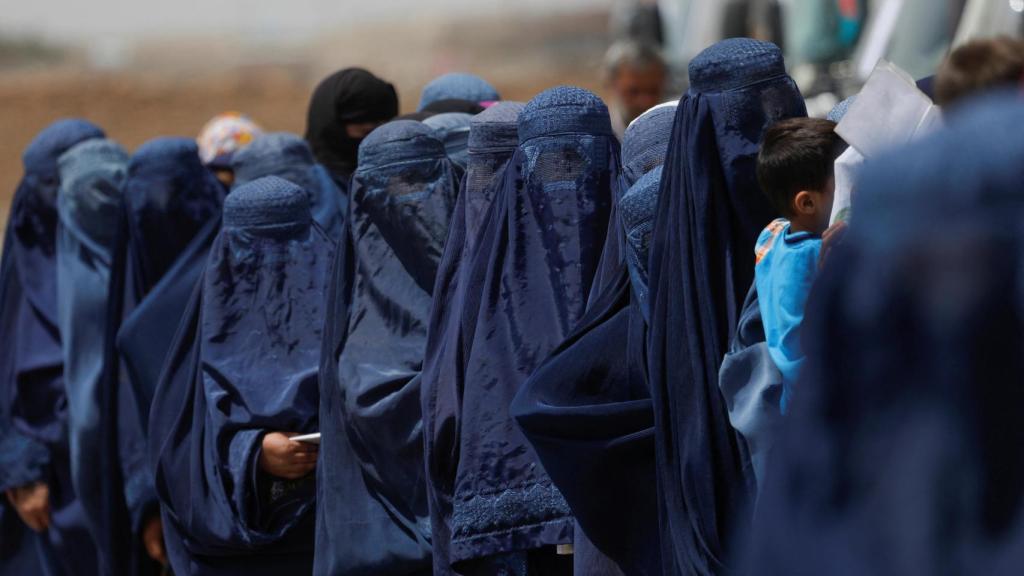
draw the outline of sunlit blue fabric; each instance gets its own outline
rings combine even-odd
[[[305,433],[317,430],[318,379],[324,292],[335,245],[312,219],[308,192],[281,178],[270,175],[235,189],[224,201],[223,226],[214,242],[201,280],[179,330],[155,395],[150,418],[150,455],[163,512],[168,551],[176,574],[260,574],[309,573],[312,568],[315,491],[313,474],[294,481],[271,476],[258,467],[262,437],[270,431]]]
[[[72,478],[106,571],[118,573],[116,556],[124,551],[124,543],[115,539],[129,536],[119,529],[128,525],[114,526],[110,514],[115,510],[124,512],[122,487],[112,482],[118,468],[117,452],[106,449],[117,427],[103,410],[102,370],[112,256],[121,212],[121,187],[127,171],[128,155],[116,142],[103,139],[92,139],[76,145],[59,158],[61,186],[58,196],[57,280],[58,314],[63,349],[65,390],[67,397]]]
[[[422,122],[434,129],[437,136],[444,144],[446,152],[450,160],[463,169],[466,168],[468,152],[468,141],[470,130],[470,125],[473,115],[465,113],[452,112],[433,115]]]
[[[982,100],[949,118],[950,127],[867,165],[858,189],[857,218],[837,252],[831,252],[812,294],[806,317],[807,362],[784,427],[768,465],[768,480],[759,508],[751,563],[759,574],[907,574],[1009,575],[1019,573],[1024,547],[1021,512],[1024,501],[1024,466],[1015,456],[1024,442],[1024,422],[1018,417],[1024,391],[1014,383],[1021,381],[1024,312],[1021,308],[1024,183],[1024,103],[1015,95]]]
[[[741,38],[722,41],[701,52],[689,65],[691,88],[679,104],[660,189],[650,259],[650,327],[648,345],[649,380],[654,404],[663,560],[666,574],[734,574],[750,517],[755,484],[746,445],[731,424],[719,387],[719,366],[737,328],[742,302],[753,280],[755,240],[775,214],[756,181],[755,166],[762,133],[768,125],[783,118],[806,115],[805,104],[794,82],[787,76],[781,52],[774,44]]]
[[[421,111],[433,102],[444,100],[456,99],[474,102],[485,102],[502,100],[496,89],[484,79],[472,74],[462,73],[447,73],[432,80],[422,89],[418,110]]]
[[[85,574],[96,574],[99,568],[95,549],[83,512],[72,485],[66,422],[67,413],[57,293],[57,199],[60,182],[58,160],[63,153],[80,142],[103,137],[103,130],[84,120],[70,119],[55,122],[38,134],[23,153],[24,175],[15,193],[6,229],[0,275],[0,391],[0,488],[8,489],[40,481],[48,484],[50,491],[51,524],[45,536],[42,562],[57,570]],[[5,532],[2,539],[19,537]]]
[[[844,118],[850,107],[855,101],[857,97],[856,95],[852,95],[835,105],[831,111],[827,114],[827,119],[833,122],[838,123]]]
[[[343,236],[330,285],[325,321],[320,410],[321,458],[318,474],[316,550],[315,573],[335,575],[398,575],[431,574],[430,530],[424,473],[420,381],[434,282],[457,197],[459,171],[446,156],[444,146],[429,127],[413,120],[397,120],[377,128],[360,144],[358,168],[353,176],[349,228]]]
[[[455,351],[462,345],[460,338],[461,312],[473,255],[490,205],[503,180],[504,171],[518,144],[518,119],[524,105],[516,102],[501,102],[473,117],[469,134],[467,170],[453,214],[448,236],[434,286],[428,335],[421,382],[421,397],[424,427],[428,501],[431,517],[432,542],[435,550],[435,574],[446,574],[451,570],[447,562],[448,527],[446,523],[451,511],[450,492],[437,491],[433,480],[455,473],[436,469],[436,465],[452,463],[447,456],[437,457],[433,452],[436,445],[452,446],[450,421],[457,416],[452,411],[457,402],[443,395],[454,391],[448,380],[461,368],[458,364],[461,359]]]
[[[330,237],[335,240],[340,236],[341,223],[347,213],[348,199],[339,189],[325,168],[316,163],[308,144],[296,135],[280,132],[261,135],[234,155],[232,165],[235,177],[234,187],[240,186],[264,176],[275,175],[292,182],[304,189],[310,196],[310,202],[313,218]]]
[[[105,482],[123,489],[122,506],[127,507],[127,520],[119,520],[113,505],[108,506],[107,518],[112,527],[127,522],[129,534],[109,533],[119,552],[117,560],[130,565],[121,570],[133,573],[155,573],[160,568],[150,560],[141,545],[140,533],[144,521],[157,515],[158,509],[148,460],[145,451],[150,404],[164,360],[203,265],[206,253],[218,227],[223,189],[200,160],[194,140],[185,138],[158,138],[141,145],[130,160],[122,194],[123,200],[110,277],[102,390],[102,414],[117,427],[111,432],[107,452],[116,452],[121,466],[117,475],[104,464]]]
[[[454,565],[458,571],[474,572],[491,556],[533,550],[547,555],[547,547],[572,540],[573,524],[568,505],[547,476],[508,413],[509,404],[523,382],[551,350],[561,342],[582,315],[605,240],[609,214],[619,177],[619,147],[612,133],[607,107],[594,95],[578,88],[560,87],[535,96],[518,117],[519,147],[509,163],[489,210],[457,310],[459,332],[445,353],[455,355],[437,383],[434,434],[429,471],[441,526],[435,526],[435,567]],[[528,558],[526,564],[542,561]]]

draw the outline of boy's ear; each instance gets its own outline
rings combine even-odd
[[[815,200],[814,195],[809,192],[804,190],[797,193],[793,199],[793,208],[795,213],[801,215],[813,215],[815,212]]]

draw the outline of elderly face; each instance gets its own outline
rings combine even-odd
[[[611,87],[615,94],[624,115],[623,121],[628,123],[650,108],[660,103],[663,98],[666,79],[666,69],[660,66],[637,67],[622,65],[611,80]]]

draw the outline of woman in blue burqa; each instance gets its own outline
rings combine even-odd
[[[163,514],[168,556],[176,574],[308,574],[312,571],[314,530],[316,446],[289,438],[317,430],[318,378],[323,300],[334,244],[312,218],[308,192],[279,177],[267,176],[235,189],[225,200],[222,227],[213,243],[202,277],[182,321],[154,398],[150,419],[150,455]]]
[[[59,157],[76,144],[105,136],[102,130],[87,121],[74,119],[57,121],[38,134],[23,154],[25,173],[15,193],[6,230],[0,272],[0,416],[0,487],[7,495],[0,508],[3,532],[0,538],[0,572],[13,573],[24,568],[46,574],[99,574],[99,561],[83,508],[74,491],[67,423],[67,400],[64,381],[64,362],[58,306],[57,267],[58,191],[60,187]]]
[[[781,51],[774,44],[741,38],[722,41],[701,52],[689,65],[690,89],[680,101],[659,192],[650,258],[650,321],[647,346],[648,375],[654,410],[656,458],[664,574],[715,575],[735,573],[751,518],[755,486],[753,470],[745,441],[730,423],[726,404],[719,388],[719,367],[738,325],[741,306],[753,279],[755,240],[775,214],[756,181],[755,166],[763,130],[778,120],[807,114],[802,96],[786,72]]]
[[[1018,456],[1024,446],[1024,420],[1020,419],[1024,311],[1021,298],[1024,249],[1024,132],[1024,100],[1018,95],[977,100],[947,119],[950,127],[909,146],[890,152],[866,165],[858,186],[854,217],[843,243],[829,254],[808,305],[804,336],[808,360],[798,382],[792,407],[768,464],[768,482],[759,501],[750,573],[769,575],[835,574],[966,575],[1002,576],[1020,573],[1024,558],[1024,466]]]
[[[100,397],[104,448],[97,451],[95,490],[102,494],[105,508],[105,536],[110,539],[120,571],[140,572],[150,569],[149,561],[166,562],[158,505],[146,451],[147,425],[156,384],[183,313],[204,266],[206,255],[219,227],[223,188],[211,171],[202,165],[196,143],[190,138],[164,137],[145,142],[130,158],[122,196],[123,208],[114,249],[107,319],[103,381]]]
[[[330,285],[325,319],[320,411],[321,461],[318,468],[316,573],[343,576],[425,575],[431,573],[431,548],[424,473],[420,381],[433,288],[457,196],[461,171],[447,158],[444,146],[429,127],[412,120],[395,120],[376,129],[359,147],[359,166],[352,179],[348,228],[342,237]]]
[[[316,163],[308,144],[296,135],[285,132],[259,134],[251,143],[234,154],[231,162],[235,187],[242,185],[265,176],[274,175],[295,183],[306,191],[310,198],[311,211],[314,219],[333,241],[340,237],[343,221],[347,214],[348,197],[339,189],[324,166]]]
[[[619,144],[613,136],[606,106],[594,94],[574,87],[560,87],[541,93],[526,106],[518,120],[519,143],[481,226],[464,291],[451,309],[460,319],[437,328],[454,332],[438,363],[442,371],[433,391],[433,443],[428,469],[438,518],[434,544],[436,573],[491,574],[560,574],[571,570],[572,558],[556,556],[556,545],[572,543],[573,521],[567,504],[550,480],[507,411],[512,398],[535,367],[559,344],[582,316],[601,253],[619,177]]]
[[[435,283],[421,385],[421,398],[424,428],[428,502],[431,516],[431,530],[436,573],[445,574],[451,569],[446,560],[449,530],[447,524],[451,511],[450,492],[439,488],[435,481],[450,476],[443,467],[454,462],[449,456],[433,452],[452,446],[452,411],[459,402],[447,395],[456,391],[458,387],[447,385],[460,369],[461,356],[456,352],[462,345],[460,338],[461,313],[473,256],[483,229],[483,221],[498,190],[502,184],[507,166],[518,145],[518,119],[525,105],[515,102],[500,102],[472,118],[468,143],[467,166]]]
[[[662,168],[671,134],[676,107],[674,103],[654,108],[633,121],[624,134],[622,159],[624,192],[617,205],[619,224],[608,229],[622,234],[623,258],[619,258],[620,246],[609,237],[603,257],[605,263],[615,262],[602,285],[595,285],[587,312],[571,335],[540,365],[520,391],[511,410],[556,486],[563,493],[577,521],[574,543],[575,573],[586,574],[661,575],[656,482],[655,478],[653,412],[646,376],[645,352],[648,245],[654,221]]]

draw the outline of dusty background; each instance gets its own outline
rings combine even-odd
[[[574,84],[601,92],[600,63],[607,45],[607,9],[587,7],[554,16],[550,14],[451,17],[418,17],[403,21],[381,21],[278,42],[250,42],[206,36],[119,41],[114,54],[95,38],[68,44],[41,43],[21,38],[4,41],[0,34],[0,123],[5,137],[0,138],[0,226],[6,223],[11,195],[21,175],[20,153],[36,133],[55,119],[70,116],[90,118],[130,150],[158,135],[194,136],[209,117],[226,110],[244,111],[268,129],[303,133],[308,96],[318,79],[338,68],[358,64],[397,84],[404,112],[414,110],[421,86],[437,74],[449,71],[477,72],[495,84],[505,98],[525,101],[544,88],[560,84]]]

